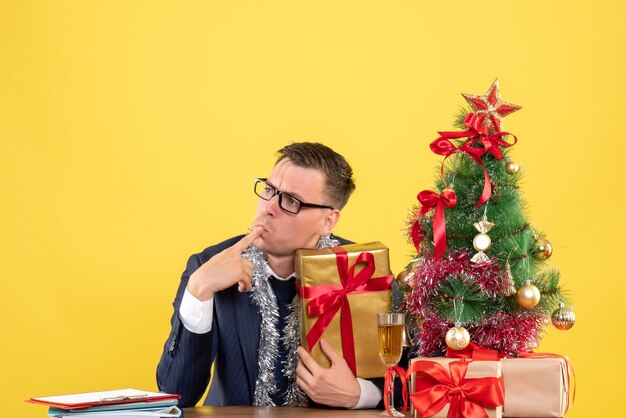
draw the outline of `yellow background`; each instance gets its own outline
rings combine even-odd
[[[624,357],[614,353],[624,345],[624,196],[625,26],[625,6],[619,1],[261,1],[4,1],[0,1],[0,360],[0,394],[4,416],[46,416],[45,408],[23,403],[27,397],[126,387],[156,389],[155,370],[168,331],[173,297],[188,256],[213,243],[246,230],[255,208],[251,179],[270,173],[274,150],[293,140],[320,140],[349,157],[359,185],[335,232],[356,241],[380,240],[391,248],[393,270],[398,272],[412,255],[400,232],[417,192],[433,186],[435,166],[441,160],[427,148],[438,130],[451,130],[454,113],[465,103],[459,93],[483,94],[498,76],[504,99],[525,107],[506,119],[505,127],[520,137],[512,155],[524,171],[523,191],[533,226],[546,232],[555,249],[551,264],[559,268],[576,304],[577,324],[570,332],[549,331],[540,349],[570,355],[578,380],[577,400],[569,417],[610,416],[622,410],[624,366],[614,363]]]

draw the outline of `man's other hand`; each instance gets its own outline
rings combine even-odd
[[[319,365],[303,347],[298,347],[298,353],[301,358],[296,370],[297,377],[296,382],[312,400],[320,404],[336,407],[354,408],[360,399],[360,386],[346,362],[323,337],[320,342],[320,346],[331,362],[331,368],[325,368]]]

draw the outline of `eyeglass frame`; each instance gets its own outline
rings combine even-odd
[[[278,205],[282,210],[286,212],[294,215],[298,214],[303,207],[308,208],[314,208],[329,209],[334,210],[334,207],[330,206],[317,204],[309,203],[304,202],[298,198],[287,192],[283,192],[279,190],[267,182],[268,178],[255,178],[254,187],[254,193],[260,198],[266,201],[270,201],[274,196],[278,196]],[[299,202],[299,207],[297,212],[293,212],[286,209],[282,205],[282,198],[283,194],[285,194]],[[258,183],[263,183],[274,191],[271,196],[267,199],[259,194],[256,190]]]

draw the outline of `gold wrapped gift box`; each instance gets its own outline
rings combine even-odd
[[[352,280],[356,276],[363,278],[365,274],[361,275],[365,262],[354,263],[365,258],[373,260],[373,273],[367,281],[369,285],[376,283],[375,287],[380,288],[383,281],[388,284],[385,290],[365,290],[347,291],[347,297],[352,325],[357,376],[362,378],[383,377],[387,368],[379,359],[378,346],[377,313],[389,312],[391,308],[391,282],[393,278],[390,270],[388,248],[379,242],[353,244],[327,249],[300,249],[296,251],[295,268],[298,291],[300,298],[301,326],[301,343],[322,367],[330,367],[330,361],[321,349],[319,342],[315,342],[312,347],[308,347],[307,336],[321,316],[310,316],[308,306],[316,298],[302,297],[303,289],[307,288],[330,295],[331,292],[340,293],[343,287],[337,263],[338,257],[337,252],[344,250],[347,256],[347,266],[353,269]],[[343,355],[340,319],[342,315],[347,315],[346,308],[339,308],[323,333],[323,337],[331,344],[336,351]],[[339,303],[335,297],[335,309]]]

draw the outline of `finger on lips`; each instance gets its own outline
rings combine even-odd
[[[232,247],[236,250],[240,252],[244,250],[257,238],[261,235],[262,231],[262,227],[255,227],[249,234],[245,236]]]

